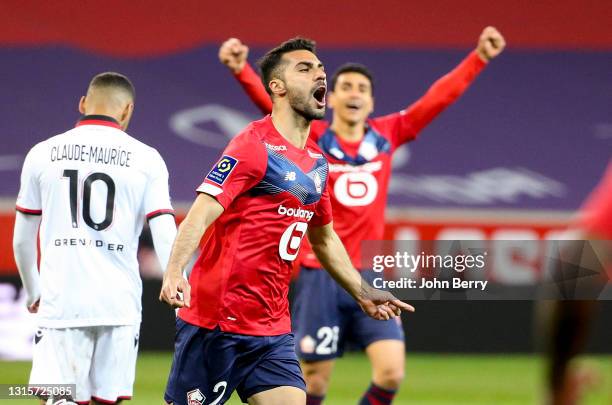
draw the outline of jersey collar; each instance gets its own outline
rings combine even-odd
[[[343,148],[337,136],[329,126],[318,141],[318,145],[323,151],[323,152],[347,163],[351,165],[362,165],[372,160],[381,153],[390,153],[391,149],[391,145],[388,140],[381,135],[367,124],[365,134],[360,142],[356,158],[350,156]]]
[[[118,121],[111,117],[103,115],[85,115],[78,120],[75,126],[78,127],[84,125],[96,125],[112,127],[117,129],[122,130],[122,129]]]

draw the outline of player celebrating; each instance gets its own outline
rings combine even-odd
[[[168,187],[168,174],[164,161],[157,151],[125,133],[134,108],[134,88],[126,77],[117,73],[102,73],[93,78],[85,96],[80,99],[79,110],[84,115],[73,129],[37,144],[29,152],[23,165],[14,234],[15,259],[27,294],[28,309],[36,314],[40,329],[36,332],[30,385],[76,384],[76,392],[69,397],[80,404],[97,403],[115,403],[131,398],[135,372],[140,321],[142,287],[137,259],[138,240],[144,221],[148,219],[157,253],[162,265],[167,263],[176,230],[174,219],[171,206]],[[37,233],[40,224],[40,275],[37,269]]]
[[[166,401],[176,404],[220,404],[225,402],[236,388],[242,400],[251,404],[288,405],[305,403],[305,385],[294,349],[287,297],[293,262],[297,256],[301,241],[307,232],[314,251],[335,280],[345,288],[367,314],[376,319],[388,319],[413,308],[387,293],[373,290],[352,266],[350,259],[333,229],[328,189],[328,164],[316,145],[308,139],[311,121],[325,116],[326,76],[312,41],[295,38],[266,53],[261,63],[264,80],[272,98],[272,115],[252,123],[230,143],[198,189],[199,194],[179,229],[159,298],[179,308],[174,358],[165,396]],[[212,229],[187,283],[182,275],[183,270],[209,225]]]
[[[354,265],[361,270],[364,277],[370,278],[374,275],[362,267],[360,256],[361,241],[382,239],[384,226],[381,216],[386,204],[392,154],[399,146],[416,138],[418,133],[441,112],[461,95],[489,61],[499,55],[505,47],[504,37],[494,28],[488,27],[483,30],[475,50],[451,72],[433,84],[423,97],[404,110],[390,115],[369,119],[374,107],[372,74],[364,65],[344,64],[333,75],[328,102],[333,111],[331,126],[325,121],[313,121],[310,137],[324,152],[330,163],[330,178],[331,202],[334,214],[334,227],[351,256]],[[373,381],[360,404],[390,404],[403,378],[405,353],[403,332],[399,322],[374,323],[362,314],[325,272],[319,271],[321,266],[306,245],[301,260],[302,267],[298,280],[293,316],[294,329],[298,343],[297,348],[307,384],[308,405],[322,404],[328,386],[334,359],[341,356],[348,339],[365,349],[373,368]],[[271,101],[259,78],[247,62],[248,48],[236,39],[230,39],[221,46],[218,58],[230,69],[252,99],[266,115],[271,109]]]

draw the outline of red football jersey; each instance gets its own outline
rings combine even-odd
[[[581,214],[579,218],[579,226],[586,231],[593,234],[597,237],[609,240],[612,240],[612,161],[608,166],[603,179],[589,197],[581,210]]]
[[[358,269],[368,268],[361,263],[361,241],[382,239],[384,230],[384,213],[387,201],[389,180],[391,172],[391,158],[394,151],[404,143],[414,140],[422,129],[447,107],[460,97],[486,65],[474,50],[453,70],[435,82],[421,98],[400,112],[368,120],[365,137],[357,143],[349,143],[334,134],[325,120],[312,122],[310,138],[316,142],[330,162],[329,179],[331,200],[334,216],[334,228],[344,244],[351,257],[354,266]],[[248,64],[236,77],[250,97],[265,114],[270,113],[272,106],[270,99],[257,75]],[[321,267],[306,242],[302,249],[301,264],[308,267],[317,268]]]
[[[288,299],[288,291],[292,270],[292,262],[297,256],[308,226],[322,226],[332,222],[331,206],[327,189],[328,175],[328,163],[315,143],[309,140],[304,149],[297,148],[279,134],[268,117],[250,124],[244,131],[231,141],[220,159],[210,171],[197,191],[212,195],[226,209],[216,221],[190,276],[191,292],[191,307],[179,310],[179,317],[192,324],[211,329],[218,325],[223,331],[250,335],[271,336],[291,332]]]

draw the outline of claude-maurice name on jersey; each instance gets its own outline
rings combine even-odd
[[[60,146],[53,146],[51,149],[51,162],[67,160],[107,164],[125,167],[130,167],[131,151],[125,151],[120,148],[96,146],[92,145],[67,144]]]

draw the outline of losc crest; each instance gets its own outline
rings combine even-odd
[[[45,404],[48,405],[78,405],[74,402],[66,399],[54,400],[52,399],[48,399]]]
[[[198,388],[194,390],[190,391],[187,394],[187,401],[188,405],[202,405],[204,402],[206,398],[201,392]]]

